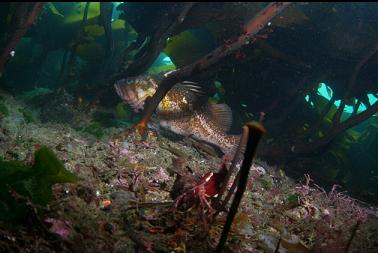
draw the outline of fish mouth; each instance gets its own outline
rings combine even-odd
[[[126,79],[121,79],[114,84],[115,89],[118,96],[122,98],[122,100],[130,106],[135,112],[139,112],[143,110],[144,104],[144,100],[139,98],[137,93],[130,83],[130,80]]]

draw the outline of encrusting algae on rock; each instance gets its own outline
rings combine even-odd
[[[100,246],[104,251],[123,252],[136,252],[135,248],[144,248],[145,243],[150,244],[151,251],[182,252],[183,247],[188,252],[202,252],[207,246],[206,242],[199,240],[198,236],[203,236],[203,231],[200,209],[179,207],[173,217],[171,193],[178,173],[190,174],[195,186],[198,179],[204,178],[204,184],[208,176],[217,175],[222,160],[216,157],[205,157],[192,148],[180,142],[175,142],[161,136],[151,136],[145,141],[139,141],[137,134],[130,134],[120,143],[108,143],[105,138],[122,129],[104,129],[104,138],[99,140],[71,128],[67,125],[56,124],[26,123],[23,119],[19,102],[5,95],[4,100],[9,108],[9,115],[1,120],[1,128],[4,135],[1,139],[0,155],[10,159],[10,151],[14,152],[12,156],[31,164],[33,155],[29,150],[45,145],[51,148],[67,169],[75,174],[80,180],[75,184],[53,186],[53,198],[50,204],[50,209],[43,218],[42,224],[46,224],[47,234],[43,235],[41,228],[34,225],[34,230],[26,233],[39,234],[47,252],[58,247],[69,252],[96,252]],[[266,252],[273,252],[281,235],[283,239],[280,248],[289,247],[285,241],[292,235],[299,237],[299,241],[308,248],[320,247],[324,243],[343,249],[353,226],[353,215],[358,208],[346,209],[346,204],[351,202],[334,192],[327,197],[309,182],[297,185],[283,173],[258,160],[252,167],[246,190],[230,233],[226,249],[235,252],[252,252],[258,247]],[[373,252],[374,230],[378,225],[378,221],[372,208],[369,212],[368,221],[361,223],[351,245],[351,250],[357,249],[361,252]],[[218,241],[225,221],[225,215],[221,212],[211,225],[208,233],[209,239],[213,244]],[[37,246],[32,236],[23,236],[18,234],[7,232],[7,236],[14,239],[22,249],[31,250]],[[215,188],[208,188],[208,195],[215,196]],[[9,239],[3,239],[13,250],[15,246]],[[340,245],[334,244],[341,230]],[[51,241],[50,234],[55,235],[55,244]],[[196,204],[192,202],[183,205]],[[330,227],[331,222],[336,226]]]

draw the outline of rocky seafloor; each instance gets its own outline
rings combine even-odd
[[[132,130],[120,140],[112,137],[124,129],[118,128],[103,129],[104,134],[100,137],[72,128],[72,122],[85,125],[92,121],[86,113],[77,114],[70,124],[41,122],[41,113],[31,108],[28,104],[5,93],[1,93],[0,103],[8,109],[0,115],[0,156],[5,160],[18,160],[32,165],[34,152],[42,146],[50,147],[67,169],[79,177],[78,184],[56,184],[53,189],[54,199],[41,213],[35,208],[39,223],[35,226],[19,227],[16,231],[0,228],[0,252],[211,252],[219,239],[226,217],[225,212],[221,212],[213,219],[208,219],[211,208],[195,200],[198,195],[193,195],[192,202],[183,203],[179,193],[172,192],[178,174],[190,171],[191,177],[199,179],[209,171],[218,172],[224,160],[210,156],[185,142],[171,139],[149,130],[147,139],[143,140]],[[299,183],[287,177],[282,168],[272,167],[257,159],[252,168],[248,186],[232,226],[224,252],[378,252],[378,213],[376,209],[349,197],[336,188],[327,193],[307,176]],[[172,195],[179,196],[176,200],[171,199]],[[202,196],[211,203],[210,197]]]

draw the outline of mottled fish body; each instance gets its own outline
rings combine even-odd
[[[229,135],[225,133],[224,129],[222,129],[206,110],[199,110],[194,112],[191,116],[170,120],[159,119],[159,125],[177,134],[186,136],[190,135],[194,139],[208,142],[220,147],[223,153],[231,153],[234,148],[238,143],[240,136]]]
[[[229,135],[225,133],[230,129],[232,122],[232,113],[230,108],[225,104],[211,104],[207,102],[207,98],[199,85],[191,82],[181,82],[172,87],[172,88],[162,100],[159,104],[156,111],[158,121],[160,126],[177,134],[185,136],[190,136],[196,140],[203,141],[216,145],[226,154],[232,153],[239,140],[240,136]],[[157,78],[147,75],[139,77],[119,80],[115,85],[117,93],[121,98],[137,112],[141,111],[148,96],[152,96],[155,93],[158,86]]]

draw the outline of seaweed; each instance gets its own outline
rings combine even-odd
[[[118,103],[116,107],[115,116],[117,119],[124,120],[128,119],[130,115],[130,109],[126,107],[123,103]]]
[[[270,182],[269,182],[265,179],[261,178],[257,178],[256,181],[258,183],[266,190],[268,190],[272,188],[272,186]]]
[[[35,152],[35,163],[30,167],[18,161],[6,161],[0,160],[0,224],[5,224],[22,225],[27,219],[29,214],[37,207],[47,205],[53,198],[52,186],[57,183],[73,183],[77,181],[77,177],[73,174],[65,169],[62,163],[49,148],[43,147]]]
[[[37,123],[37,120],[32,113],[32,112],[24,108],[18,110],[20,111],[18,112],[22,113],[24,119],[26,123]]]
[[[296,194],[290,194],[286,197],[288,198],[286,199],[290,204],[294,204],[298,203],[298,198],[300,197]]]
[[[99,139],[100,139],[104,134],[101,124],[97,122],[93,122],[83,129],[83,131],[92,135]]]
[[[0,103],[0,115],[5,116],[5,117],[9,116],[9,111],[8,109],[4,104]]]
[[[99,110],[93,113],[93,121],[97,123],[102,127],[104,128],[115,127],[128,127],[132,124],[128,121],[131,120],[132,112],[131,112],[129,107],[128,107],[122,103],[118,103],[114,110],[111,111]],[[91,126],[88,130],[92,133],[91,128],[92,130],[96,127],[95,126]]]
[[[114,117],[113,113],[100,110],[99,110],[93,113],[93,120],[98,123],[103,127],[111,127],[113,123],[114,119]]]

